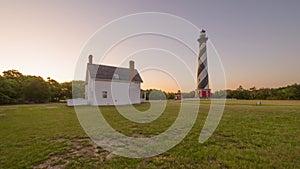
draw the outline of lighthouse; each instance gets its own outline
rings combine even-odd
[[[197,87],[195,93],[195,97],[200,98],[210,98],[211,94],[211,90],[209,88],[209,78],[208,74],[207,55],[207,50],[206,43],[208,39],[208,38],[206,35],[206,31],[202,29],[201,33],[200,31],[200,36],[198,40],[199,44],[199,53],[198,60],[197,79]]]

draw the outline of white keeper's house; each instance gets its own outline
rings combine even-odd
[[[134,67],[134,61],[129,61],[129,68],[116,67],[105,65],[93,64],[93,57],[91,54],[89,57],[89,61],[87,65],[85,87],[85,98],[89,105],[116,105],[137,104],[141,103],[141,84],[143,81],[137,70]]]

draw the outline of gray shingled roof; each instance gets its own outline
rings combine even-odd
[[[87,68],[91,78],[95,78],[101,80],[117,80],[128,81],[130,80],[129,69],[130,68],[125,68],[109,66],[105,65],[89,64],[88,63]],[[143,82],[143,81],[139,74],[137,70],[135,68],[134,73],[135,77],[131,80],[133,81],[138,82]]]

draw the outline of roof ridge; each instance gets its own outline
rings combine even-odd
[[[119,80],[124,80],[129,81],[130,79],[130,68],[118,67],[111,66],[107,65],[95,64],[88,64],[87,68],[90,74],[90,77],[93,78],[101,79],[106,80],[113,80],[114,78],[114,74],[117,73],[119,78]],[[134,70],[135,75],[132,81],[134,81],[143,82],[142,78],[141,78],[137,69],[134,69]]]
[[[88,62],[88,65],[97,66],[102,66],[114,68],[123,69],[128,69],[128,70],[131,68],[127,67],[118,67],[109,65],[99,64],[89,64]],[[133,69],[136,70],[138,69]]]

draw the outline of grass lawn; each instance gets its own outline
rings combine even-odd
[[[262,101],[262,106],[256,106],[254,101],[231,100],[226,102],[226,107],[221,122],[211,138],[203,144],[198,143],[199,135],[207,114],[210,105],[209,101],[201,101],[201,107],[195,125],[184,140],[172,149],[160,155],[154,157],[141,159],[131,159],[114,155],[93,144],[85,134],[78,121],[74,108],[61,104],[14,105],[10,106],[0,106],[0,168],[6,169],[11,168],[300,168],[300,101]],[[148,124],[136,123],[127,120],[117,112],[113,106],[101,107],[103,114],[112,127],[128,136],[137,137],[147,137],[159,134],[168,128],[174,121],[180,107],[179,102],[169,101],[164,113],[156,120]],[[145,110],[149,108],[149,104],[136,105],[136,109]]]

